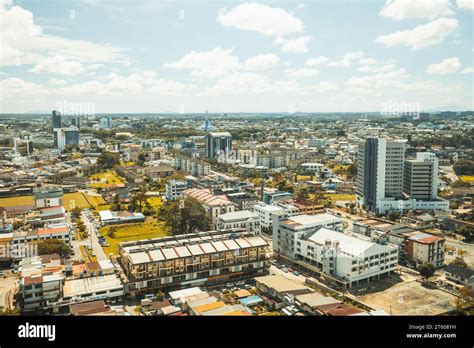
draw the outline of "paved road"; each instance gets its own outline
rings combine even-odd
[[[303,284],[305,284],[306,280],[306,279],[307,278],[302,275],[297,276],[289,272],[284,272],[276,267],[272,265],[270,267],[270,274],[280,275],[286,277],[286,278],[297,282]]]
[[[16,275],[11,275],[4,278],[0,278],[0,305],[4,308],[11,308],[14,291],[15,289],[18,285],[18,276]]]
[[[86,229],[90,234],[88,242],[88,245],[92,245],[92,247],[96,255],[97,260],[107,260],[108,258],[104,251],[99,243],[98,238],[96,235],[95,230],[93,223],[87,216],[84,211],[83,211],[81,215],[83,221],[86,227]]]

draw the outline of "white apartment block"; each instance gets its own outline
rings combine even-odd
[[[315,215],[300,215],[289,217],[284,214],[279,216],[274,215],[273,220],[273,250],[277,253],[292,259],[296,259],[297,251],[297,243],[303,236],[309,232],[313,232],[321,228],[326,228],[343,232],[342,220],[338,217],[327,213]]]
[[[395,270],[398,263],[398,247],[390,244],[384,245],[371,242],[369,239],[364,239],[342,233],[325,228],[321,228],[315,232],[309,234],[305,236],[297,242],[297,254],[296,258],[321,269],[323,273],[342,279],[351,287],[353,283],[365,280],[379,279],[381,275],[388,275]]]
[[[173,180],[168,180],[166,183],[165,192],[165,196],[167,200],[175,200],[183,197],[183,193],[188,187],[188,186],[187,182],[183,181]]]
[[[259,235],[261,231],[259,215],[257,213],[246,210],[241,211],[236,211],[220,215],[218,219],[217,226],[218,230],[239,229],[243,229],[247,232],[253,235]]]
[[[283,208],[275,205],[271,205],[263,203],[259,203],[254,206],[254,210],[258,215],[262,232],[272,233],[273,219],[274,214],[279,215],[285,214]]]
[[[177,156],[174,162],[174,166],[176,169],[185,171],[195,176],[200,176],[209,175],[211,168],[209,163],[203,161],[182,156]]]

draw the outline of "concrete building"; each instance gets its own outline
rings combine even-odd
[[[259,217],[261,230],[262,232],[271,234],[273,230],[273,215],[280,215],[284,213],[284,209],[280,206],[270,205],[263,203],[259,203],[254,206],[254,210],[258,215]]]
[[[14,140],[14,145],[15,153],[16,153],[22,156],[29,156],[33,154],[34,146],[33,147],[33,142],[32,140],[16,138]]]
[[[247,210],[254,211],[254,207],[258,202],[258,198],[256,195],[245,192],[236,192],[234,193],[228,193],[227,196],[235,205],[236,206],[236,210]]]
[[[65,128],[56,128],[52,131],[54,131],[54,143],[57,149],[61,150],[61,151],[65,149],[68,145],[79,145],[79,132],[77,127],[73,126]]]
[[[223,214],[235,211],[235,205],[224,195],[214,195],[207,189],[201,189],[194,188],[183,191],[184,197],[191,197],[197,199],[203,206],[206,212],[210,218],[213,226],[217,226],[218,217]]]
[[[232,135],[228,132],[209,132],[205,137],[205,158],[211,158],[215,159],[219,156],[225,156],[225,162],[227,162],[227,157],[229,153],[232,149]]]
[[[438,171],[437,164],[437,159],[432,153],[423,153],[417,154],[417,160],[404,161],[405,143],[400,141],[388,141],[383,138],[368,137],[365,142],[359,146],[358,155],[357,188],[357,202],[367,210],[380,214],[384,214],[391,210],[403,212],[409,210],[427,210],[449,211],[449,202],[437,196],[437,175]]]
[[[238,229],[243,229],[247,232],[253,235],[260,235],[261,230],[260,225],[260,221],[259,216],[257,213],[246,210],[241,211],[236,211],[220,215],[217,222],[217,227],[219,230]]]
[[[405,143],[400,141],[389,141],[384,138],[369,137],[359,146],[358,153],[357,188],[356,192],[360,204],[365,206],[366,209],[375,212],[380,211],[380,201],[387,198],[398,199],[402,199],[403,183],[403,166],[405,151]]]
[[[53,110],[52,113],[52,128],[53,130],[57,128],[62,128],[62,121],[61,114],[59,111]]]
[[[312,215],[301,215],[290,217],[284,214],[279,216],[274,214],[273,221],[273,249],[276,253],[296,260],[299,248],[298,243],[303,237],[307,233],[316,231],[321,228],[328,228],[342,233],[343,229],[342,223],[342,219],[336,216],[325,213],[324,214]]]
[[[440,268],[444,266],[445,250],[445,239],[440,237],[421,232],[413,232],[408,238],[406,244],[406,251],[408,258],[414,262],[417,267],[425,263],[432,263],[436,268]]]
[[[188,185],[186,181],[170,180],[169,179],[166,183],[166,189],[165,196],[167,200],[175,200],[179,198],[182,198],[183,196],[184,191],[188,189]]]
[[[314,175],[319,176],[322,171],[322,170],[324,167],[324,165],[320,163],[314,163],[310,162],[312,163],[302,163],[301,166],[306,172],[312,175]]]
[[[436,194],[433,198],[433,187],[435,184],[433,179],[434,169],[434,162],[429,162],[414,160],[406,160],[404,164],[404,177],[403,188],[404,194],[411,198],[416,199],[429,200],[436,197]]]
[[[351,287],[353,283],[357,283],[364,280],[368,281],[378,279],[383,275],[388,275],[396,269],[398,262],[398,247],[390,244],[383,245],[371,242],[369,239],[364,239],[349,235],[322,227],[322,228],[304,233],[296,240],[294,251],[294,257],[289,257],[301,265],[309,268],[314,267],[323,273],[338,280],[339,282]],[[284,225],[288,226],[288,222]]]
[[[120,262],[127,279],[126,289],[128,293],[133,294],[163,288],[173,288],[177,289],[195,286],[212,285],[268,273],[269,261],[267,257],[268,249],[268,243],[260,237],[241,232],[215,231],[209,231],[178,236],[119,243]]]
[[[196,176],[200,176],[209,175],[211,169],[210,164],[201,160],[191,158],[184,156],[179,155],[175,157],[174,164],[174,168],[185,171],[190,174]]]

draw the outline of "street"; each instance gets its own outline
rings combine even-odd
[[[89,238],[86,245],[91,245],[93,250],[95,253],[98,261],[103,260],[107,260],[108,258],[104,251],[99,243],[98,237],[97,236],[95,232],[95,228],[92,221],[88,218],[84,211],[82,211],[81,216],[82,219],[86,227],[86,229],[89,233]]]

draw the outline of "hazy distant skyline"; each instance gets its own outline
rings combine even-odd
[[[450,107],[460,109],[474,109],[473,92],[473,0],[369,1],[275,1],[264,2],[208,1],[110,1],[88,0],[66,1],[57,0],[31,1],[0,0],[1,40],[0,113],[17,113],[50,110],[63,103],[94,103],[96,113],[133,112],[155,113],[180,112],[204,113],[207,108],[212,113],[233,112],[340,112],[379,111],[388,103],[417,103],[422,110]]]

